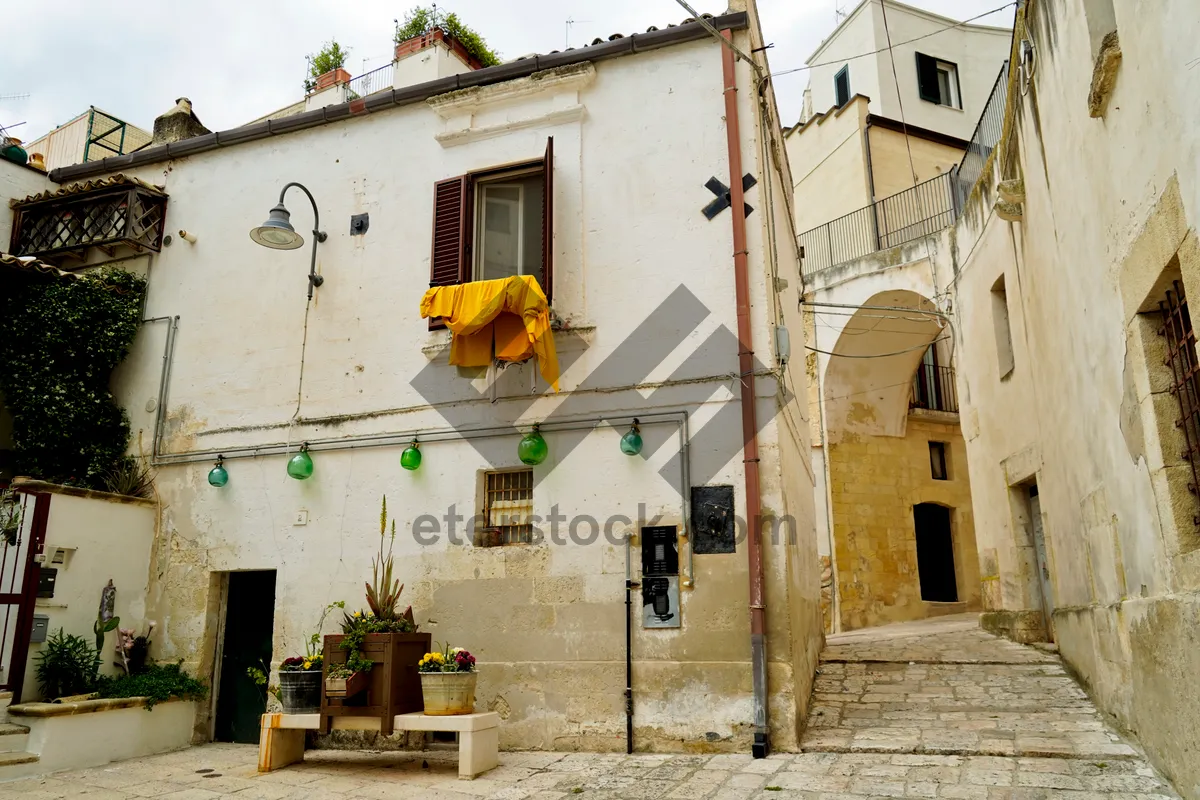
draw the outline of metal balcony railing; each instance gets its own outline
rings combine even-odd
[[[379,91],[392,88],[394,79],[394,64],[390,62],[383,66],[351,79],[348,85],[348,99],[352,100],[364,97]]]
[[[958,166],[943,174],[800,234],[798,240],[804,252],[802,274],[806,278],[822,270],[852,261],[880,250],[888,249],[936,232],[954,223],[982,174],[1002,136],[1008,95],[1009,62],[1005,61],[962,159]]]
[[[955,413],[959,411],[956,389],[954,370],[950,367],[922,363],[914,376],[910,401],[910,408],[922,409]]]
[[[962,209],[990,159],[992,153],[1002,138],[1008,96],[1009,74],[1009,61],[1005,60],[958,169],[955,187],[957,208]]]
[[[955,194],[955,176],[952,170],[801,234],[798,240],[804,251],[803,276],[807,277],[821,270],[844,263],[883,249],[888,249],[937,231],[953,223],[956,217]]]

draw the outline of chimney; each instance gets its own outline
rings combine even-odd
[[[395,46],[393,88],[401,88],[482,68],[482,64],[470,54],[462,43],[440,28],[434,28],[427,33],[401,42]]]
[[[153,127],[152,145],[157,145],[179,141],[210,133],[193,112],[190,100],[185,97],[177,98],[175,106],[155,119]]]

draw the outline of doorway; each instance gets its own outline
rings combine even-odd
[[[220,660],[214,736],[215,741],[253,744],[259,741],[261,716],[266,710],[266,686],[257,684],[248,671],[256,667],[269,675],[271,661],[276,571],[229,572]]]
[[[1041,607],[1044,616],[1048,642],[1055,642],[1052,613],[1053,607],[1050,575],[1048,564],[1044,525],[1040,508],[1040,499],[1036,483],[1028,485],[1028,498],[1033,539],[1038,573]]]
[[[931,503],[914,504],[914,520],[921,599],[928,602],[958,602],[958,598],[950,517],[951,508]]]

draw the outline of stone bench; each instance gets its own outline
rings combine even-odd
[[[500,719],[496,712],[449,716],[430,716],[420,713],[399,714],[394,717],[394,730],[403,731],[456,732],[459,740],[459,778],[470,780],[498,765],[498,735]],[[305,731],[319,729],[320,714],[293,714],[270,713],[262,715],[258,772],[269,772],[303,760]],[[380,720],[376,717],[339,716],[332,719],[333,730],[380,731]]]

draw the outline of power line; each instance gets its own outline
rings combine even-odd
[[[890,353],[861,355],[838,353],[822,350],[805,345],[805,349],[814,352],[835,357],[854,358],[858,359],[881,358],[885,358],[908,353],[914,351],[927,349],[937,342],[948,340],[952,337],[939,337],[930,342],[896,351]]]
[[[927,38],[951,29],[958,28],[980,19],[1002,11],[1009,7],[1017,4],[1015,0],[999,7],[962,21],[944,27],[926,34],[872,51],[855,55],[834,61],[817,63],[771,73],[767,76],[772,78],[826,66],[833,66],[857,59],[879,54],[901,46]]]

